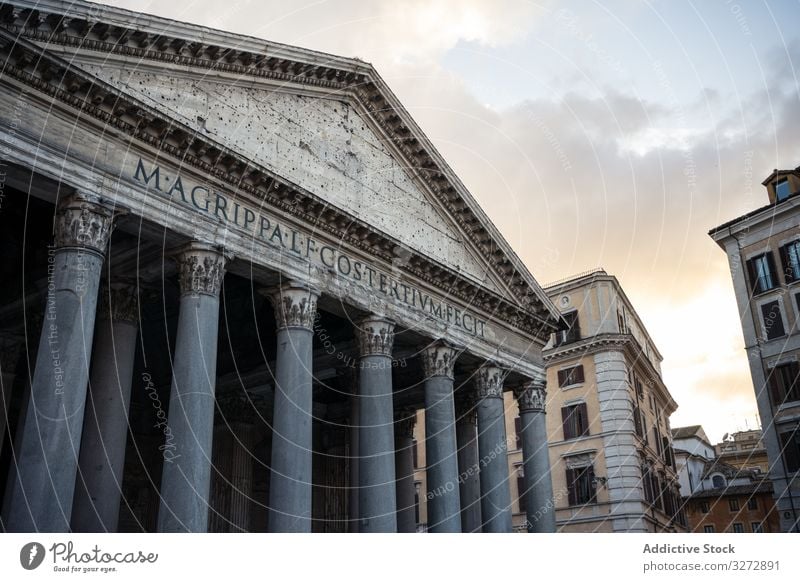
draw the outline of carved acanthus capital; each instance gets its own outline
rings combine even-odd
[[[180,250],[175,256],[179,272],[180,291],[182,296],[189,295],[195,296],[200,294],[218,297],[225,271],[226,257],[222,251],[214,246],[198,242],[192,242]]]
[[[101,255],[105,255],[109,238],[112,230],[114,215],[113,211],[102,204],[97,197],[80,193],[76,193],[65,198],[59,203],[55,220],[55,247],[60,248],[80,248],[96,252]]]
[[[320,295],[313,287],[297,282],[291,282],[277,288],[269,289],[266,293],[272,303],[275,313],[277,329],[300,328],[312,331],[316,315],[317,300]]]
[[[360,356],[366,356],[377,355],[391,357],[394,340],[394,322],[386,318],[375,316],[369,316],[357,322],[356,328],[356,332],[360,350]]]
[[[416,410],[412,408],[405,408],[396,412],[395,417],[395,437],[405,437],[409,438],[413,436],[413,431],[416,424]]]
[[[139,311],[138,298],[138,288],[135,284],[125,283],[112,283],[101,286],[98,299],[97,317],[114,321],[122,321],[136,324],[138,320]]]
[[[421,350],[421,355],[423,366],[423,373],[426,378],[438,376],[443,376],[454,380],[454,364],[460,352],[457,348],[448,343],[443,340],[437,340]]]
[[[484,364],[476,371],[475,378],[476,398],[479,400],[485,398],[503,398],[503,386],[507,371],[499,367],[488,364]]]
[[[546,386],[544,381],[536,380],[532,380],[521,385],[514,391],[518,403],[520,414],[527,412],[544,412],[546,400]]]

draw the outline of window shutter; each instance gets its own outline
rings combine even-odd
[[[795,435],[794,431],[780,434],[782,453],[786,466],[786,470],[789,472],[794,472],[800,469],[800,447],[796,441]]]
[[[779,301],[772,301],[762,305],[761,308],[765,331],[767,340],[783,337],[785,333]]]
[[[749,278],[751,294],[756,294],[759,292],[758,283],[758,279],[757,272],[755,268],[755,259],[750,259],[746,261],[747,272]]]
[[[770,279],[773,287],[778,285],[777,275],[777,271],[775,266],[773,254],[771,251],[766,253],[766,257],[769,271],[770,275]]]
[[[517,476],[517,482],[518,500],[519,510],[522,514],[526,511],[525,498],[525,481],[523,476]]]
[[[412,444],[412,448],[413,466],[415,469],[419,467],[418,462],[418,450],[417,441],[413,440]]]
[[[586,502],[594,502],[596,499],[596,485],[594,481],[594,471],[593,466],[588,466],[585,470],[584,474],[589,494],[587,497]]]
[[[563,387],[563,386],[567,385],[567,380],[568,370],[559,370],[558,373],[558,381],[559,387]]]
[[[587,407],[586,403],[581,403],[576,406],[577,422],[575,423],[577,431],[577,436],[584,436],[589,434],[589,424],[588,420]]]
[[[573,374],[572,383],[584,383],[584,372],[583,365],[577,365],[573,370]]]
[[[562,413],[562,424],[564,435],[564,440],[575,438],[572,428],[572,407],[562,407],[561,411]]]
[[[768,382],[770,397],[773,406],[780,406],[784,400],[784,396],[782,386],[782,374],[779,365],[771,370],[768,378]]]
[[[783,269],[784,279],[786,283],[789,283],[795,281],[795,275],[791,263],[789,259],[788,246],[790,245],[784,245],[779,248],[779,253]]]
[[[568,489],[568,502],[570,506],[577,505],[577,478],[576,480],[577,473],[577,469],[567,469],[566,474],[566,478]]]

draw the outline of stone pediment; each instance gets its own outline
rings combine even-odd
[[[204,133],[223,145],[367,223],[398,241],[409,251],[432,258],[497,293],[505,294],[501,281],[488,264],[477,256],[458,226],[414,178],[412,165],[396,155],[349,98],[299,94],[281,86],[231,85],[229,81],[178,72],[170,76],[146,66],[131,69],[105,60],[103,64],[93,64],[73,55],[69,60],[89,73],[138,98],[164,114]]]
[[[270,197],[306,194],[301,212],[320,211],[319,199],[388,236],[389,252],[416,255],[428,258],[412,266],[455,282],[454,277],[470,281],[501,301],[503,318],[529,320],[523,327],[544,339],[559,322],[558,312],[529,272],[371,66],[365,63],[79,1],[67,6],[54,0],[23,1],[0,5],[1,26],[21,40],[12,49],[16,77],[135,136],[180,161],[189,160],[212,175],[241,185],[249,192]],[[26,40],[39,46],[35,59],[24,56]],[[64,73],[80,67],[82,74]]]

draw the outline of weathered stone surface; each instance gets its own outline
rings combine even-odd
[[[147,70],[146,65],[132,69],[118,68],[107,62],[100,65],[73,61],[87,71],[162,110],[192,127],[197,127],[218,141],[391,235],[416,252],[434,258],[497,291],[498,287],[491,281],[486,266],[465,249],[461,234],[414,182],[409,172],[398,162],[356,107],[344,100],[300,95],[268,88],[234,86],[208,78],[199,80],[186,76]]]

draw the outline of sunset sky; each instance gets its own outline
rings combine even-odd
[[[523,0],[411,0],[365,1],[207,0],[171,2],[127,0],[108,4],[372,62],[542,284],[599,266],[618,277],[664,357],[662,374],[680,409],[671,419],[672,427],[701,423],[712,440],[757,423],[756,406],[725,254],[706,236],[709,229],[768,202],[761,181],[774,169],[800,166],[800,1],[769,2],[713,0],[534,2]]]

